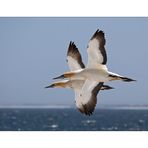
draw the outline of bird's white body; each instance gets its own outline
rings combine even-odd
[[[109,80],[108,73],[109,72],[103,69],[99,69],[85,68],[87,69],[83,69],[80,71],[72,71],[74,72],[71,72],[75,74],[69,79],[74,80],[76,79],[81,80],[86,80],[86,79],[99,82],[108,82]]]

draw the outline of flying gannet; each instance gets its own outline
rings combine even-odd
[[[47,88],[66,88],[73,89],[75,93],[75,100],[77,108],[82,112],[84,112],[81,109],[81,103],[78,96],[79,96],[80,93],[85,82],[85,78],[84,80],[75,79],[73,80],[63,80],[56,82],[55,82],[49,86],[44,87]],[[84,63],[82,62],[82,58],[80,53],[78,49],[74,43],[75,42],[70,42],[67,53],[67,61],[70,71],[81,70],[79,69],[84,69],[85,67]],[[112,89],[114,88],[107,85],[102,85],[102,87],[98,89],[96,89],[96,91],[101,89],[102,90],[107,90]],[[96,97],[93,100],[96,100],[96,98],[98,92],[95,93],[97,94],[92,97]]]
[[[67,59],[68,65],[70,69],[70,72],[67,72],[60,76],[53,79],[64,79],[62,80],[54,83],[49,86],[45,87],[48,88],[55,87],[70,88],[74,89],[75,93],[75,97],[76,105],[80,112],[81,112],[87,115],[91,115],[94,111],[97,101],[97,95],[100,90],[104,90],[111,89],[113,88],[107,85],[104,85],[104,81],[105,82],[116,80],[122,80],[126,82],[135,81],[133,79],[116,74],[109,71],[108,70],[106,65],[107,61],[107,56],[106,51],[104,46],[106,41],[104,36],[104,32],[101,30],[97,30],[89,41],[87,49],[88,57],[88,63],[86,67],[85,66],[82,61],[82,59],[78,49],[74,43],[70,42],[67,54]]]

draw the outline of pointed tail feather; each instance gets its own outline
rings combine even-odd
[[[107,85],[103,85],[101,88],[101,90],[106,90],[115,89],[112,87]]]
[[[122,81],[127,82],[136,81],[136,80],[126,77],[120,77]]]
[[[121,80],[125,82],[127,82],[136,81],[136,80],[126,77],[125,77],[118,75],[113,74],[109,74],[109,77],[111,77],[111,80]]]

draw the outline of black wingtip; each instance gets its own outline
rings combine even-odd
[[[88,109],[86,105],[82,105],[82,108],[78,108],[79,111],[83,114],[87,116],[89,116],[93,115],[94,109],[94,108],[90,110]]]
[[[78,48],[77,47],[74,42],[70,41],[67,53],[67,56],[71,55],[69,56],[74,56],[75,58],[75,54],[79,54]]]
[[[72,43],[74,42],[70,41],[69,46],[73,44]]]
[[[87,106],[88,105],[82,105],[84,110],[83,114],[84,113],[86,115],[91,116],[93,114],[94,110],[94,108],[89,109]]]
[[[53,78],[54,80],[57,79],[62,79],[66,77],[64,75],[60,75],[60,76]]]
[[[69,46],[69,48],[72,46],[76,47],[75,43],[72,41],[70,41]]]
[[[99,30],[100,29],[97,29],[93,36],[97,36],[95,35],[98,34]]]
[[[95,33],[93,35],[91,39],[96,38],[94,37],[100,36],[104,37],[104,32],[101,30],[97,29]]]
[[[96,33],[99,32],[99,28],[98,30],[97,28]]]
[[[75,43],[72,41],[70,41],[69,45],[73,45]]]
[[[99,33],[103,33],[104,34],[103,30],[97,29],[95,33],[95,34]]]

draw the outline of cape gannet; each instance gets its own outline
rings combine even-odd
[[[87,49],[88,57],[88,63],[86,67],[85,66],[82,61],[81,55],[80,54],[77,48],[74,43],[70,42],[70,43],[67,54],[67,59],[68,65],[70,69],[70,72],[67,72],[60,76],[53,79],[64,79],[51,85],[46,87],[46,88],[53,87],[57,87],[70,88],[74,89],[75,93],[75,99],[77,108],[83,113],[87,115],[91,115],[94,111],[97,101],[97,95],[100,90],[111,89],[113,88],[104,84],[105,81],[106,82],[116,80],[122,80],[126,82],[135,81],[133,79],[116,74],[109,71],[108,70],[106,65],[107,61],[107,56],[106,51],[104,46],[106,41],[105,39],[104,32],[101,30],[97,30],[89,41]]]
[[[81,103],[78,96],[79,96],[80,93],[85,82],[85,78],[84,80],[74,79],[76,80],[63,80],[56,82],[54,82],[54,83],[50,85],[45,87],[46,88],[66,88],[73,89],[75,93],[75,100],[77,108],[82,112],[83,112],[81,108]],[[86,68],[85,67],[85,66],[82,60],[81,54],[80,53],[78,49],[74,43],[75,42],[70,42],[67,53],[67,61],[70,71],[78,70]],[[102,85],[102,87],[98,89],[105,90],[109,90],[114,88],[107,85]]]

